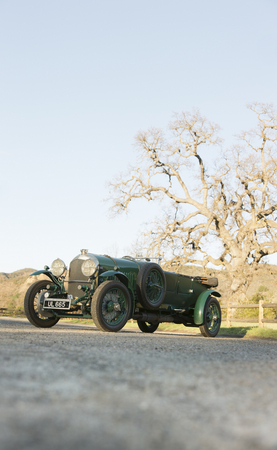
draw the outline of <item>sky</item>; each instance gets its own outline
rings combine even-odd
[[[277,0],[193,0],[131,0],[23,0],[0,0],[0,188],[1,210],[0,233],[0,272],[11,272],[25,268],[41,269],[58,257],[69,263],[83,247],[94,253],[122,256],[128,253],[143,226],[159,214],[159,207],[140,202],[132,206],[128,215],[110,216],[107,183],[136,162],[134,137],[139,130],[145,130],[152,126],[166,128],[174,113],[198,108],[205,117],[221,126],[226,145],[230,145],[235,134],[255,126],[255,118],[245,105],[254,101],[277,104],[277,51]]]

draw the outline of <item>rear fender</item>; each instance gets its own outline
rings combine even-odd
[[[209,296],[220,297],[222,297],[220,293],[214,290],[208,290],[203,292],[202,292],[197,299],[194,310],[194,323],[197,325],[202,325],[204,321],[204,312],[205,304]]]

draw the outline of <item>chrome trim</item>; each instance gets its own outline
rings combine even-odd
[[[108,255],[104,254],[103,256],[108,258],[112,260],[115,265],[114,268],[115,271],[119,270],[118,269],[118,267],[116,262],[115,259]]]
[[[77,283],[88,284],[92,284],[92,281],[80,280],[66,280],[63,282],[68,283]]]

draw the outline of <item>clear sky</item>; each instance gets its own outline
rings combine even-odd
[[[1,211],[0,234],[0,271],[10,272],[27,267],[41,268],[60,256],[67,264],[84,247],[95,253],[126,254],[145,222],[150,221],[158,211],[141,202],[133,206],[128,216],[122,215],[112,219],[108,216],[108,204],[102,201],[108,196],[107,182],[135,161],[134,137],[137,132],[151,126],[165,127],[174,113],[198,107],[202,114],[222,127],[222,136],[229,143],[235,133],[254,126],[255,118],[245,105],[253,101],[277,104],[277,0],[163,0],[0,0],[0,185]]]

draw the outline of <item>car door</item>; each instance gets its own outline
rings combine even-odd
[[[178,276],[177,296],[178,302],[178,306],[180,307],[184,307],[189,305],[192,297],[193,292],[192,285],[192,277],[180,274]]]
[[[192,295],[192,281],[191,277],[175,273],[165,272],[166,278],[166,294],[165,299],[163,305],[164,307],[169,306],[177,309],[179,308],[183,308],[187,305],[189,300]]]

